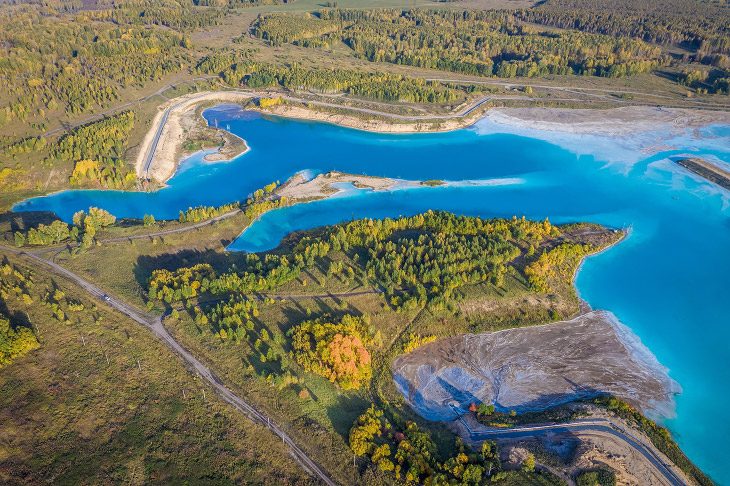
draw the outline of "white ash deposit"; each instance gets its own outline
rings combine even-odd
[[[393,372],[395,383],[410,405],[423,417],[432,420],[449,421],[466,412],[471,403],[493,403],[499,411],[535,411],[603,393],[611,394],[626,400],[652,416],[671,416],[674,408],[673,396],[681,391],[679,385],[668,376],[666,369],[627,327],[618,322],[611,313],[596,310],[572,320],[531,327],[479,334],[470,334],[434,341],[394,360]]]

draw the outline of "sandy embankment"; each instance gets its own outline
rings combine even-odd
[[[175,172],[178,164],[184,155],[182,147],[191,131],[207,126],[204,119],[197,115],[197,107],[204,103],[239,103],[249,101],[252,95],[244,93],[221,91],[223,92],[207,92],[185,95],[169,101],[162,105],[140,147],[135,166],[138,177],[153,179],[161,183],[167,181]],[[167,114],[167,119],[161,132],[150,164],[146,167],[148,156],[165,114]],[[219,156],[207,160],[224,160]]]
[[[670,416],[673,410],[673,396],[680,391],[679,385],[668,377],[666,370],[626,327],[617,322],[609,312],[594,311],[572,320],[531,327],[441,339],[396,359],[393,365],[394,380],[410,405],[423,417],[432,420],[454,420],[456,412],[465,413],[471,403],[492,403],[505,410],[529,411],[540,410],[578,399],[606,393],[625,399],[645,412]]]
[[[345,114],[322,111],[294,105],[282,104],[269,109],[266,113],[289,118],[324,122],[365,131],[381,133],[410,133],[451,131],[469,126],[479,120],[482,115],[478,111],[466,117],[442,118],[435,117],[431,119],[412,121],[407,121],[399,118],[390,120],[379,119],[374,117],[366,118]],[[388,118],[389,114],[383,113],[381,118]]]

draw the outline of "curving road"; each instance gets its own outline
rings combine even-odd
[[[223,214],[191,225],[185,226],[143,234],[109,238],[99,240],[100,243],[126,242],[131,240],[152,238],[154,237],[187,232],[203,227],[211,225],[230,218],[238,214],[243,210],[240,209],[235,209]]]
[[[213,372],[174,339],[162,324],[161,317],[157,316],[150,316],[123,302],[105,293],[102,289],[67,269],[51,261],[32,253],[0,245],[0,249],[30,259],[47,268],[57,275],[61,276],[75,283],[90,295],[106,303],[113,308],[149,329],[183,359],[187,365],[210,384],[225,401],[254,421],[259,423],[266,427],[281,439],[288,446],[293,457],[311,474],[329,486],[337,485],[324,471],[321,467],[310,458],[289,436],[286,432],[267,416],[232,392]]]
[[[470,439],[475,441],[529,438],[552,434],[569,434],[577,432],[586,432],[601,435],[609,435],[624,442],[645,458],[665,480],[667,484],[674,486],[684,486],[688,483],[670,467],[653,448],[648,446],[635,436],[625,431],[608,419],[602,418],[576,420],[564,423],[524,426],[505,429],[495,429],[484,427],[475,431],[463,420],[459,419],[469,434]]]
[[[165,110],[156,130],[154,137],[147,149],[143,166],[144,170],[145,178],[148,178],[148,174],[149,168],[152,162],[157,149],[158,144],[164,128],[171,112],[182,104],[206,95],[206,93],[201,93],[173,104]]]

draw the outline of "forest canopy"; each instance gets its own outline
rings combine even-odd
[[[660,48],[639,40],[573,31],[547,32],[519,22],[515,13],[507,11],[397,10],[324,10],[318,13],[318,21],[310,16],[293,17],[280,14],[261,16],[251,29],[253,33],[275,45],[286,42],[307,47],[321,47],[342,41],[351,48],[356,56],[374,62],[386,62],[482,76],[512,77],[519,76],[533,77],[551,74],[568,74],[619,77],[646,72],[668,62]]]

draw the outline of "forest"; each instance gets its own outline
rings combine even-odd
[[[378,100],[429,103],[445,103],[452,102],[463,96],[464,91],[456,87],[437,82],[381,72],[368,72],[340,69],[318,69],[304,68],[296,64],[289,66],[280,66],[254,61],[245,53],[224,51],[206,56],[199,61],[196,67],[196,72],[201,74],[218,75],[229,86],[244,86],[255,89],[280,87],[291,91],[304,90],[325,93],[345,93],[356,96]]]
[[[0,109],[0,128],[14,120],[23,121],[30,116],[44,118],[47,114],[60,111],[72,115],[97,110],[117,100],[121,89],[134,86],[140,87],[169,73],[181,71],[189,62],[187,37],[173,30],[149,29],[142,25],[95,21],[80,14],[71,19],[61,19],[47,12],[42,13],[32,6],[18,6],[0,11],[0,58],[0,77],[5,85],[6,92],[3,97],[9,102]]]
[[[349,446],[357,456],[366,456],[385,475],[405,484],[450,484],[473,485],[483,484],[487,479],[498,484],[502,480],[507,480],[506,484],[543,484],[535,471],[535,458],[529,454],[522,464],[523,477],[516,471],[502,472],[499,450],[494,442],[486,440],[476,452],[466,447],[458,437],[452,454],[442,459],[435,443],[428,432],[423,430],[415,423],[411,421],[400,423],[390,421],[382,410],[372,405],[356,421],[349,433]],[[549,484],[550,474],[542,480]]]
[[[316,264],[324,264],[329,274],[350,281],[358,274],[383,290],[392,308],[405,310],[428,306],[433,310],[453,308],[453,301],[459,297],[456,290],[466,285],[487,282],[499,286],[508,270],[521,255],[540,262],[539,267],[562,277],[566,275],[563,266],[572,268],[588,248],[565,247],[561,252],[565,258],[551,258],[553,250],[544,257],[536,250],[561,235],[560,230],[547,221],[533,222],[522,218],[506,219],[486,219],[458,216],[448,212],[429,211],[412,217],[377,220],[363,219],[330,227],[317,236],[303,235],[290,250],[284,253],[248,254],[244,264],[239,263],[235,270],[216,272],[210,265],[200,264],[175,270],[159,269],[152,272],[148,289],[148,299],[170,305],[207,293],[217,296],[240,293],[245,294],[274,290],[299,277],[304,270]],[[347,256],[345,260],[337,258],[337,254]]]
[[[307,47],[321,47],[344,41],[356,56],[374,62],[386,62],[482,76],[513,77],[518,76],[533,77],[557,74],[592,75],[608,77],[622,77],[651,71],[669,62],[659,47],[634,39],[573,31],[545,31],[520,22],[515,12],[506,11],[436,10],[346,10],[326,9],[313,16],[307,14],[297,17],[281,14],[262,15],[252,27],[253,34],[275,45],[286,42]]]
[[[685,67],[675,80],[701,93],[719,93],[730,94],[730,24],[727,19],[730,14],[727,4],[704,2],[700,6],[693,0],[661,0],[649,2],[637,2],[630,0],[595,1],[591,0],[549,0],[536,8],[521,10],[516,13],[517,18],[526,22],[565,29],[573,29],[583,32],[610,35],[617,38],[626,37],[672,48],[676,50],[672,55],[683,62],[698,67]]]
[[[700,7],[696,1],[688,0],[655,0],[651,2],[638,2],[634,0],[548,0],[536,8],[520,10],[517,17],[528,22],[620,37],[629,37],[663,45],[684,47],[697,52],[692,55],[696,61],[712,63],[722,63],[726,68],[730,51],[730,28],[727,4],[708,2],[702,2]]]
[[[60,138],[50,146],[49,163],[53,164],[54,160],[70,162],[74,164],[73,172],[69,179],[70,185],[91,186],[100,186],[106,188],[120,189],[133,187],[137,180],[136,174],[132,168],[124,162],[123,157],[128,144],[130,132],[134,126],[135,114],[131,111],[126,111],[77,128]]]

